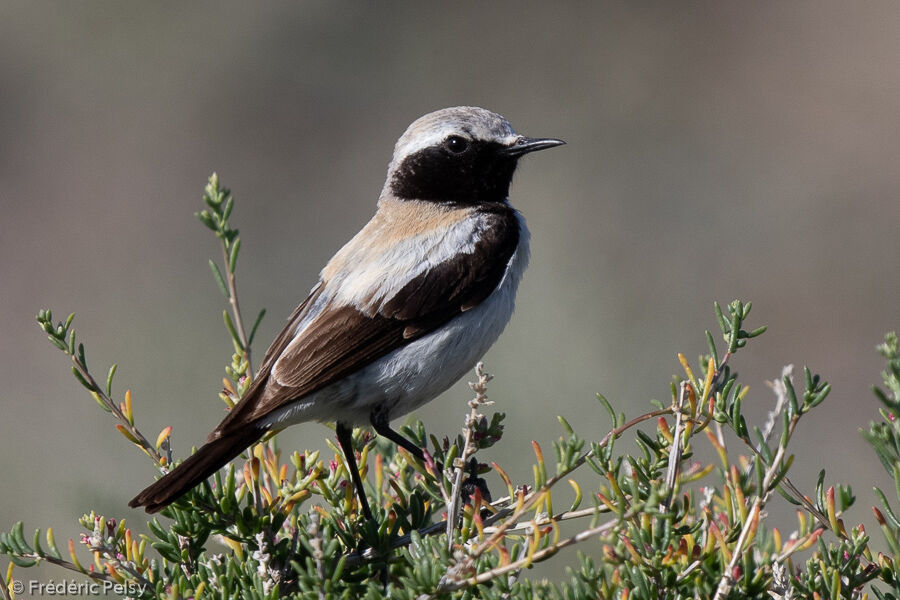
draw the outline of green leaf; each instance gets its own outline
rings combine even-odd
[[[108,396],[112,396],[112,385],[113,379],[117,370],[117,364],[113,363],[111,366],[108,373],[106,387],[106,392]]]
[[[203,224],[212,231],[216,232],[218,228],[208,211],[205,210],[194,214],[195,216]]]
[[[87,389],[90,391],[94,391],[93,387],[85,378],[82,374],[77,367],[73,366],[72,371],[77,380]]]
[[[150,545],[165,558],[174,563],[181,563],[182,559],[181,555],[177,550],[175,546],[169,543],[161,541],[156,541]]]
[[[30,553],[31,549],[24,538],[23,529],[24,525],[22,521],[19,521],[14,524],[10,534],[10,541],[12,541],[19,554],[25,554]]]
[[[255,335],[260,324],[262,320],[266,313],[266,309],[264,308],[260,310],[260,311],[251,329],[248,341],[248,345],[252,345]]]
[[[598,400],[603,405],[610,417],[611,424],[611,428],[614,429],[618,427],[617,416],[615,411],[606,397],[597,391],[596,396]]]
[[[222,221],[225,222],[229,218],[234,206],[234,198],[229,193],[225,202],[225,206],[222,212]]]
[[[811,398],[807,404],[807,408],[813,408],[821,404],[831,391],[831,384],[826,384],[820,391]]]
[[[241,245],[241,239],[236,239],[232,245],[230,250],[229,257],[229,271],[234,274],[237,260]]]
[[[822,513],[826,512],[826,501],[824,488],[825,470],[821,469],[818,474],[816,486],[816,508]]]
[[[332,583],[337,584],[341,580],[341,576],[345,569],[347,556],[343,554],[335,567],[334,572],[331,578]]]
[[[34,566],[37,564],[37,560],[33,559],[29,559],[21,558],[17,556],[13,555],[8,555],[9,560],[15,565],[24,568],[29,568]]]
[[[223,316],[226,327],[231,335],[233,339],[235,346],[243,352],[244,348],[240,341],[238,334],[228,311],[224,309]]]
[[[45,554],[40,544],[40,535],[41,531],[40,529],[36,529],[33,537],[33,541],[32,546],[36,555],[43,557]]]
[[[161,539],[167,539],[168,536],[166,531],[161,525],[158,520],[155,518],[147,522],[148,529],[156,536]]]
[[[209,261],[209,265],[215,279],[222,293],[227,300],[231,297],[223,277],[221,273],[217,264],[211,259]]]
[[[706,330],[705,333],[708,347],[710,354],[713,359],[716,366],[720,365],[719,364],[719,360],[713,337],[709,330]]]
[[[773,480],[771,486],[772,488],[777,487],[787,474],[791,467],[794,459],[794,455],[790,454],[786,459]]]
[[[52,528],[48,528],[46,534],[46,539],[51,555],[57,559],[61,559],[61,555],[56,545],[55,540],[53,533]]]
[[[896,529],[900,529],[900,521],[890,507],[886,497],[882,490],[874,486],[874,490],[885,510],[883,514],[890,523],[891,526]]]
[[[779,486],[776,490],[782,497],[790,503],[797,506],[801,506],[803,504],[796,499],[787,492],[781,487]]]
[[[797,397],[791,380],[789,376],[784,376],[783,380],[788,398],[789,404],[787,413],[791,418],[799,414],[799,409]]]

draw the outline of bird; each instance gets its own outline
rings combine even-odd
[[[517,134],[505,117],[479,107],[460,106],[437,110],[415,120],[397,141],[373,218],[323,267],[318,281],[288,319],[286,325],[273,341],[248,389],[198,450],[131,500],[129,506],[155,513],[174,502],[272,430],[307,421],[334,422],[337,439],[347,462],[364,516],[372,520],[351,443],[353,426],[370,424],[375,431],[422,460],[424,451],[389,426],[391,420],[406,414],[441,394],[474,366],[498,338],[512,316],[517,288],[529,261],[529,233],[522,215],[509,204],[509,188],[519,160],[527,154],[565,144],[560,138],[530,138]]]

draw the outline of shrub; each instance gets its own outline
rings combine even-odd
[[[333,457],[313,452],[282,452],[272,434],[250,448],[242,457],[147,522],[148,535],[134,535],[123,521],[92,513],[79,519],[86,533],[61,551],[50,528],[26,539],[21,521],[0,536],[0,552],[10,560],[2,590],[6,599],[23,591],[12,570],[46,562],[83,574],[85,585],[140,598],[491,598],[859,598],[900,599],[900,521],[882,490],[874,511],[890,552],[874,555],[864,526],[847,527],[844,516],[855,500],[849,486],[827,484],[822,470],[815,490],[804,494],[788,478],[793,459],[788,446],[802,418],[825,400],[831,387],[806,367],[796,381],[789,366],[773,384],[776,404],[763,426],[750,426],[741,411],[749,392],[730,365],[737,353],[766,328],[744,329],[752,305],[738,301],[714,307],[721,341],[707,331],[707,351],[693,363],[679,354],[682,372],[671,384],[670,403],[629,419],[601,395],[597,404],[609,414],[610,428],[604,435],[577,432],[563,416],[551,459],[535,441],[532,481],[515,483],[497,463],[478,463],[478,451],[502,441],[504,413],[486,414],[488,376],[479,364],[462,435],[437,440],[419,421],[405,426],[402,433],[428,451],[426,465],[362,428],[354,432],[353,441],[376,523],[363,518],[341,451],[329,440]],[[221,400],[231,407],[250,383],[253,340],[264,311],[245,329],[234,276],[241,240],[229,221],[235,200],[213,174],[204,193],[207,208],[196,216],[220,238],[223,265],[210,261],[214,278],[229,304],[223,318],[235,345]],[[116,429],[163,473],[174,464],[169,441],[171,426],[148,438],[137,426],[130,392],[113,399],[114,364],[103,381],[88,368],[83,344],[77,344],[72,315],[55,325],[50,311],[41,311],[36,319],[53,344],[72,358],[75,378],[114,420]],[[878,349],[887,361],[880,419],[863,434],[900,490],[900,356],[896,334],[889,334]],[[537,562],[558,559],[558,551],[571,545],[581,549],[562,582],[529,580],[526,569]],[[787,535],[767,526],[765,509],[776,493],[797,507],[798,526]],[[505,487],[502,498],[490,498],[481,475],[493,470]],[[600,476],[599,488],[587,490],[574,478],[589,469]],[[697,444],[710,444],[717,460],[707,464],[694,459]],[[634,456],[617,452],[617,441],[629,435],[640,450]],[[575,500],[561,508],[558,487],[565,480]],[[644,422],[656,423],[653,434],[635,427]]]

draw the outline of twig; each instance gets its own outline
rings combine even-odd
[[[529,553],[523,558],[481,573],[473,577],[464,579],[446,579],[441,581],[436,589],[440,592],[453,591],[466,587],[483,583],[491,580],[500,575],[526,567],[535,562],[539,562],[565,548],[606,532],[618,524],[619,520],[613,520],[596,527],[582,531],[562,541],[534,553]]]
[[[797,487],[792,482],[788,476],[784,476],[779,483],[790,491],[793,496],[809,513],[815,517],[817,521],[827,529],[831,529],[828,517],[819,511]],[[740,439],[751,451],[755,456],[764,461],[765,459],[760,450],[757,449],[748,438],[741,437]],[[790,432],[793,428],[796,424],[796,417],[789,425]],[[839,536],[847,539],[845,534],[841,532],[834,532]]]
[[[251,377],[254,372],[252,366],[251,355],[251,351],[245,331],[241,315],[237,292],[235,274],[231,269],[227,244],[223,238],[222,244],[224,263],[226,270],[226,277],[229,294],[229,301],[233,315],[235,328],[242,346],[247,364],[247,370]]]
[[[678,575],[675,582],[680,582],[684,580],[688,575],[699,567],[703,563],[699,560],[695,560]]]
[[[115,584],[121,583],[107,573],[100,571],[86,571],[79,568],[74,563],[48,555],[41,556],[35,553],[21,554],[20,556],[24,558],[47,562],[67,569],[78,573],[94,580],[109,582]],[[152,583],[146,578],[129,569],[127,571],[135,578],[140,585],[152,588]]]
[[[762,439],[760,443],[756,448],[757,452],[761,451],[762,444],[767,443],[775,429],[777,423],[788,400],[786,387],[784,383],[784,378],[792,376],[793,365],[785,365],[782,369],[781,378],[771,381],[766,382],[773,391],[776,397],[775,407],[768,413],[766,421],[761,431],[762,435]],[[750,460],[746,475],[748,478],[752,476],[755,463]]]
[[[676,423],[669,454],[669,458],[666,479],[665,481],[667,492],[666,498],[660,503],[659,508],[660,512],[667,511],[672,499],[683,452],[682,443],[682,439],[685,427],[684,416],[683,412],[684,404],[688,391],[688,381],[682,381],[680,385],[680,390],[674,407]]]
[[[326,576],[323,547],[322,547],[323,541],[320,528],[320,516],[318,512],[313,512],[310,518],[310,525],[308,529],[310,536],[309,543],[313,551],[313,558],[315,562],[317,575],[321,581],[325,582]],[[318,596],[320,600],[324,600],[326,597],[323,587],[318,586]]]
[[[583,464],[593,455],[592,451],[588,451],[578,458],[570,467],[551,478],[539,489],[526,496],[522,507],[515,510],[509,506],[485,519],[486,526],[511,517],[492,530],[492,536],[477,547],[468,555],[474,560],[511,530],[517,530],[521,527],[519,520],[524,513],[528,511],[547,490]],[[597,445],[604,448],[612,438],[616,438],[629,429],[645,421],[661,416],[672,413],[672,407],[649,412],[634,418],[622,425],[609,431]],[[368,548],[360,552],[352,552],[347,555],[346,566],[353,567],[378,557],[374,549]],[[449,520],[439,522],[420,529],[416,533],[421,536],[433,535],[446,530]],[[392,544],[393,550],[411,544],[411,535],[398,537]],[[512,499],[502,498],[492,503],[493,507]],[[553,518],[548,518],[547,522],[553,522]],[[600,512],[606,512],[601,508]]]
[[[0,582],[0,588],[2,588],[2,592],[4,600],[13,600],[9,590],[8,586],[13,580],[8,581],[5,573],[2,578],[2,582]],[[7,568],[7,573],[11,574],[13,572]]]
[[[157,466],[161,466],[162,456],[156,449],[136,427],[130,423],[117,404],[107,395],[96,381],[89,371],[86,365],[82,363],[77,354],[73,354],[72,357],[73,362],[78,372],[91,387],[90,391],[94,393],[110,411],[126,430],[134,437],[145,452],[156,462]]]
[[[475,398],[469,401],[470,413],[466,416],[464,431],[465,438],[461,453],[455,462],[454,480],[448,506],[448,517],[446,523],[446,529],[448,549],[452,550],[453,542],[453,530],[457,523],[460,507],[463,476],[468,458],[476,451],[472,447],[473,431],[477,421],[481,416],[478,412],[479,407],[491,404],[486,395],[487,385],[493,376],[485,372],[483,363],[479,362],[476,366],[475,371],[479,381],[469,384],[471,388],[476,394]]]
[[[759,446],[755,446],[748,438],[740,438],[755,455],[762,460],[761,444],[769,439],[775,428],[777,418],[782,412],[787,399],[787,392],[784,382],[784,377],[791,377],[793,365],[786,365],[782,370],[782,375],[780,379],[768,382],[776,396],[776,405],[768,415],[767,420],[762,430],[763,440]],[[806,510],[817,519],[821,527],[825,529],[831,529],[830,523],[827,516],[821,513],[793,483],[788,477],[784,476],[780,484],[787,489]],[[790,434],[798,422],[796,417],[788,424]],[[747,472],[748,476],[752,475],[754,462],[750,460],[750,465]],[[843,532],[835,531],[836,535],[845,539],[849,539]]]
[[[743,526],[728,565],[724,570],[720,580],[713,600],[722,600],[728,595],[734,584],[733,573],[745,549],[744,547],[750,535],[754,533],[759,523],[761,509],[765,504],[772,491],[772,483],[778,473],[785,450],[785,445],[780,445],[767,470],[763,482],[763,488],[755,499]]]
[[[540,488],[531,493],[514,513],[512,517],[500,525],[492,536],[483,542],[470,553],[470,560],[476,559],[485,551],[499,542],[507,530],[537,503],[550,489],[554,485],[583,464],[593,455],[593,451],[588,451],[576,460],[571,466],[552,477]],[[660,416],[673,413],[671,408],[660,409],[646,413],[635,418],[619,427],[609,431],[599,443],[599,447],[605,447],[612,438],[620,436],[626,430],[644,421]]]
[[[575,511],[568,511],[554,515],[543,515],[531,521],[521,521],[506,529],[506,533],[510,533],[522,530],[528,533],[536,526],[576,519],[595,515],[599,513],[603,513],[610,512],[610,509],[604,505],[603,506],[587,508]],[[493,527],[485,527],[483,531],[487,534],[496,532],[497,528]]]
[[[606,505],[573,511],[568,511],[551,516],[546,515],[531,521],[520,521],[506,528],[506,533],[532,529],[536,526],[557,522],[592,516],[596,514],[610,512]],[[353,552],[347,555],[346,565],[350,567],[358,566],[368,560],[374,559],[377,555],[373,549],[367,548],[361,552]],[[513,513],[513,508],[507,507],[499,510],[485,519],[484,533],[491,534],[496,532],[498,528],[489,525],[501,520]],[[427,526],[416,531],[416,534],[423,537],[438,534],[445,531],[447,521],[445,520]],[[404,535],[393,540],[391,547],[395,549],[407,546],[411,543],[411,535]],[[497,506],[509,501],[509,497],[505,497],[493,502],[491,506]]]
[[[767,442],[775,428],[777,422],[787,401],[788,403],[787,390],[784,381],[785,378],[791,378],[793,369],[793,364],[783,366],[780,379],[767,382],[776,397],[776,403],[773,409],[768,413],[766,421],[762,429],[763,440]]]

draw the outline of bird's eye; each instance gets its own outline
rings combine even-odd
[[[451,152],[455,154],[459,154],[465,151],[468,147],[468,142],[464,137],[453,135],[445,139],[444,146]]]

